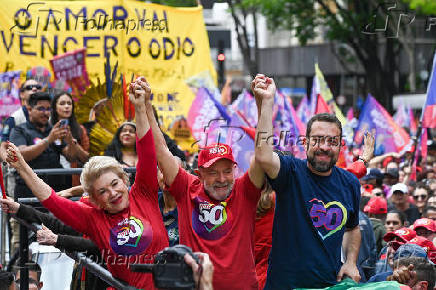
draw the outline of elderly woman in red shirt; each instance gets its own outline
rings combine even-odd
[[[152,263],[156,253],[168,246],[168,239],[158,206],[158,199],[157,164],[152,133],[147,118],[145,106],[145,99],[147,95],[151,94],[151,90],[143,77],[130,84],[129,91],[130,100],[135,105],[136,125],[136,144],[138,156],[136,179],[129,192],[128,178],[120,164],[112,157],[99,156],[93,157],[85,164],[80,180],[83,187],[88,192],[96,207],[79,202],[73,202],[67,199],[57,196],[53,189],[38,177],[23,159],[16,146],[10,143],[3,145],[3,159],[16,169],[36,197],[57,217],[66,224],[90,237],[98,246],[112,275],[138,288],[154,289],[151,273],[147,274],[132,272],[129,268],[129,264],[142,263]],[[143,84],[142,88],[139,83]]]

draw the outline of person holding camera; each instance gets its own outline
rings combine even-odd
[[[179,165],[177,161],[168,148],[154,116],[150,99],[146,100],[147,115],[153,134],[159,167],[162,171],[165,183],[168,187],[170,194],[174,196],[177,203],[180,240],[180,244],[190,246],[194,252],[203,252],[208,253],[215,269],[213,277],[213,288],[218,289],[258,289],[258,283],[256,277],[254,257],[254,228],[257,204],[265,178],[263,170],[254,162],[243,176],[239,178],[234,177],[236,166],[230,145],[222,144],[213,144],[202,149],[199,154],[198,161],[198,176],[191,175]],[[146,84],[140,81],[140,85],[145,88]]]
[[[207,253],[195,253],[199,260],[199,264],[190,254],[185,254],[184,260],[191,268],[193,272],[193,277],[196,284],[196,289],[203,290],[214,290],[212,282],[213,278],[214,268],[209,256]]]
[[[142,289],[154,289],[152,278],[150,274],[131,272],[130,264],[152,263],[156,253],[168,246],[168,238],[158,206],[158,191],[156,155],[153,145],[153,136],[146,116],[145,99],[150,97],[151,90],[147,82],[144,89],[135,82],[129,85],[129,97],[135,108],[137,131],[136,147],[138,152],[136,179],[129,192],[128,178],[121,165],[113,157],[101,156],[94,156],[85,164],[80,179],[84,190],[88,193],[95,206],[88,205],[82,202],[74,202],[58,196],[50,186],[37,176],[25,161],[23,156],[15,145],[9,143],[3,150],[2,156],[10,165],[14,167],[41,203],[63,222],[77,231],[87,235],[99,248],[109,270],[114,277],[125,281],[132,286]]]

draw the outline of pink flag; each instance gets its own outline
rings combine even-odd
[[[427,140],[428,142],[427,128],[422,128],[421,143],[421,152],[422,160],[426,160],[427,156]]]
[[[402,127],[408,127],[410,123],[409,116],[408,112],[407,112],[406,108],[402,102],[398,107],[397,111],[396,112],[393,116],[393,121],[394,119],[395,123]]]
[[[347,111],[347,116],[346,116],[348,121],[351,121],[354,117],[354,112],[353,107],[349,107],[351,108]]]
[[[52,68],[56,79],[68,81],[71,87],[73,88],[74,94],[79,95],[84,92],[85,92],[90,83],[89,82],[88,74],[86,68],[86,64],[85,60],[86,50],[85,48],[81,48],[64,54],[55,56],[50,62]]]

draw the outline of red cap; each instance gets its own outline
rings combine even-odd
[[[431,262],[436,263],[436,251],[431,251],[429,252],[428,253],[428,258],[429,258]]]
[[[413,225],[413,228],[416,232],[416,229],[421,227],[433,232],[436,232],[436,226],[435,222],[431,219],[427,218],[422,218],[417,220],[416,220]]]
[[[436,248],[431,241],[425,238],[420,236],[416,236],[416,237],[412,239],[407,243],[415,244],[425,249],[426,252],[428,253],[436,250]]]
[[[383,241],[389,242],[396,238],[398,242],[401,242],[405,243],[412,239],[412,238],[416,237],[416,233],[414,230],[404,227],[392,232],[386,233],[383,239],[385,240]]]
[[[382,214],[387,213],[387,202],[384,198],[377,196],[373,197],[372,197],[364,208],[364,212],[367,212],[373,214]]]
[[[198,167],[202,167],[207,168],[211,166],[212,164],[221,159],[227,159],[233,162],[234,163],[236,163],[233,156],[231,147],[229,145],[220,143],[218,144],[213,144],[202,149],[199,154],[198,159]]]

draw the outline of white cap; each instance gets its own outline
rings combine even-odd
[[[402,183],[398,183],[394,185],[393,185],[391,189],[391,192],[394,193],[395,191],[399,191],[403,193],[403,194],[407,194],[408,192],[408,186],[406,184]]]

